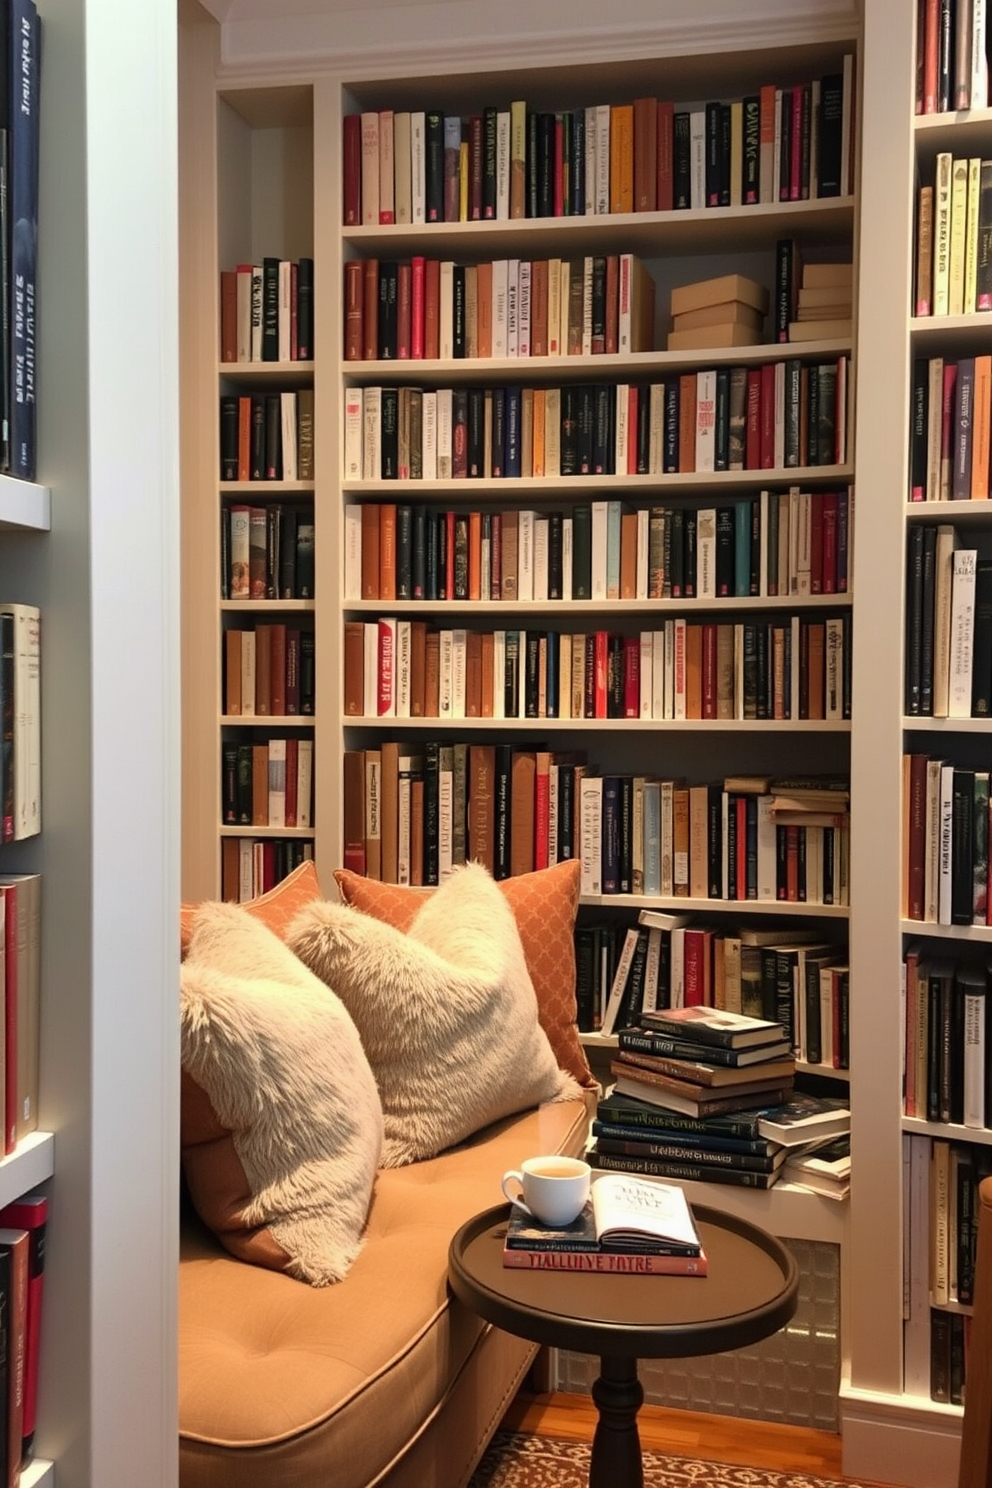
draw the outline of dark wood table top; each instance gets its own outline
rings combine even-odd
[[[449,1282],[456,1296],[487,1321],[529,1341],[604,1356],[636,1358],[686,1357],[743,1347],[770,1335],[786,1324],[797,1309],[798,1269],[792,1254],[780,1241],[757,1226],[728,1213],[693,1204],[693,1212],[710,1269],[707,1276],[664,1276],[514,1269],[502,1266],[502,1250],[509,1205],[500,1205],[472,1217],[454,1235],[449,1252]]]

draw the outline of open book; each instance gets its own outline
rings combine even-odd
[[[581,1214],[569,1225],[558,1227],[542,1225],[515,1205],[511,1208],[506,1237],[506,1248],[534,1251],[548,1250],[697,1256],[702,1252],[699,1237],[685,1193],[679,1186],[623,1173],[615,1173],[594,1177],[590,1198]]]

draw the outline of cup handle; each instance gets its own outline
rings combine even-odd
[[[529,1214],[533,1213],[522,1198],[523,1178],[521,1172],[514,1169],[504,1174],[500,1184],[505,1198]],[[520,1186],[520,1193],[510,1193],[508,1186],[514,1183]]]

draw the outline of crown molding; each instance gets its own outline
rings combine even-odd
[[[221,13],[221,66],[225,74],[277,69],[282,74],[379,70],[385,73],[443,66],[457,71],[519,66],[522,53],[533,66],[597,61],[605,55],[617,61],[651,55],[671,56],[768,48],[849,39],[861,30],[858,0],[769,0],[743,6],[739,0],[696,0],[692,7],[649,0],[623,0],[622,7],[612,6],[608,23],[602,22],[602,7],[587,0],[548,0],[536,9],[530,0],[506,0],[497,8],[488,0],[461,0],[454,28],[451,3],[389,4],[291,14],[280,5],[278,14],[254,14],[261,0],[212,0],[211,11]]]

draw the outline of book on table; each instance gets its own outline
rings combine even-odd
[[[706,1275],[706,1259],[687,1198],[680,1187],[622,1173],[594,1178],[589,1197],[580,1215],[567,1226],[544,1226],[515,1204],[511,1208],[504,1240],[504,1264],[511,1267],[697,1275]]]
[[[749,1048],[783,1041],[787,1036],[781,1023],[708,1006],[694,1005],[663,1010],[643,1011],[641,1021],[647,1026],[673,1036],[725,1048]]]

